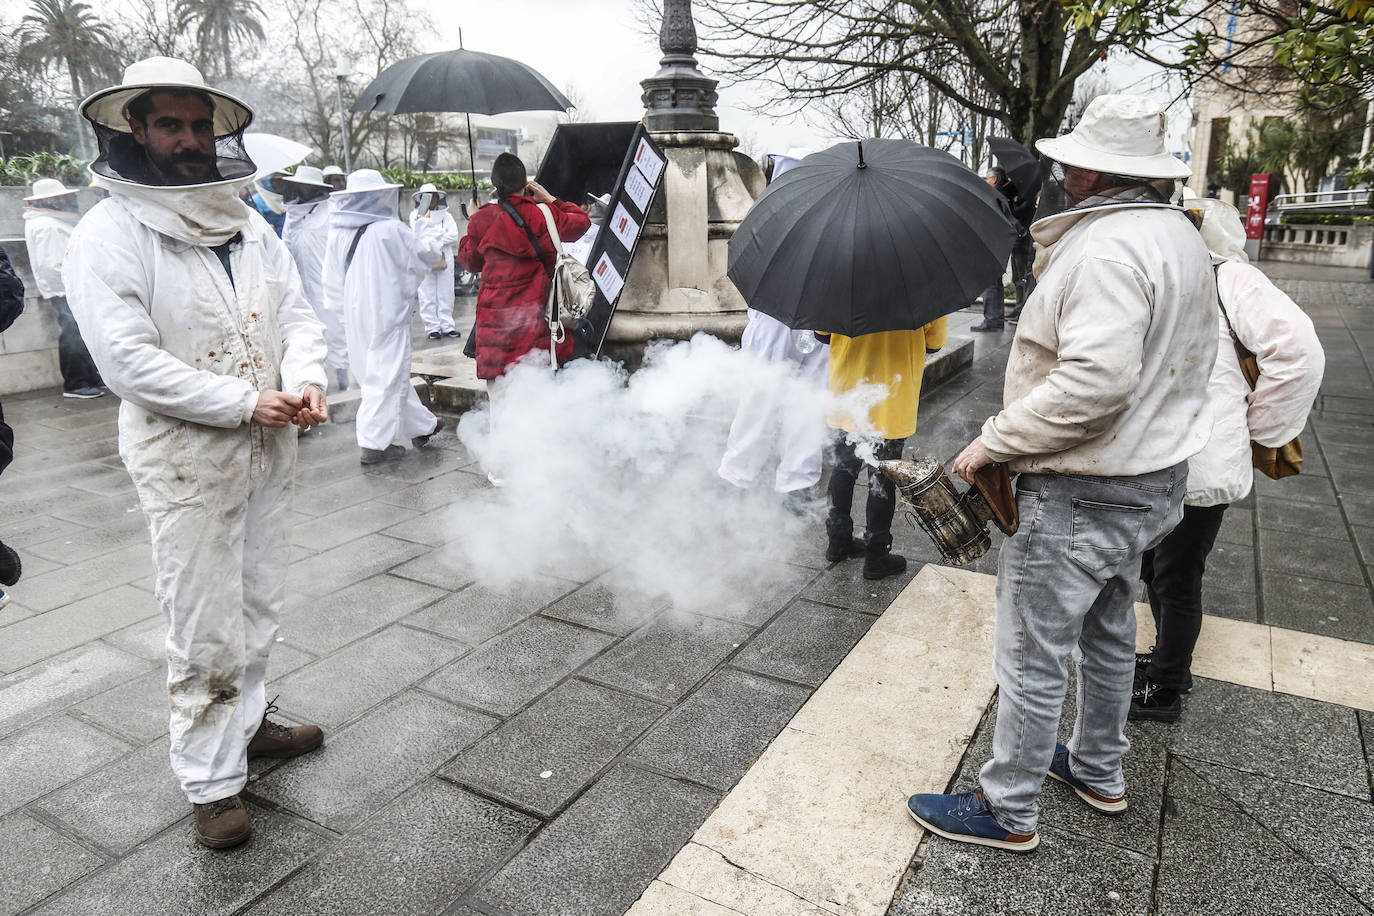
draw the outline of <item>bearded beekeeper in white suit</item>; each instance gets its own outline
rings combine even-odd
[[[426,445],[441,423],[421,402],[410,381],[411,351],[411,308],[418,287],[438,254],[429,236],[418,237],[397,215],[397,184],[388,184],[375,169],[363,169],[350,173],[345,191],[334,191],[330,233],[325,265],[325,287],[342,303],[351,370],[361,386],[361,399],[356,420],[356,437],[361,450],[360,463],[367,465],[397,459],[407,450],[395,440],[409,438],[417,449]]]
[[[327,366],[334,374],[338,392],[349,388],[347,347],[342,314],[337,304],[332,308],[326,305],[323,283],[323,267],[329,232],[330,203],[328,198],[332,188],[318,168],[302,165],[293,174],[282,179],[285,219],[282,239],[296,262],[306,297],[324,326],[328,351]]]
[[[783,403],[781,392],[770,387],[756,386],[743,391],[718,471],[720,477],[740,488],[748,487],[762,470],[776,446],[780,458],[774,477],[774,489],[781,494],[799,494],[815,485],[821,477],[826,428],[823,415],[808,413],[803,405]],[[829,347],[818,342],[808,329],[794,330],[774,318],[752,309],[747,309],[748,321],[741,340],[741,349],[769,362],[790,362],[798,374],[821,389],[825,387]],[[772,154],[770,181],[775,180],[812,151],[796,148],[785,154]]]
[[[208,847],[223,848],[245,842],[252,828],[239,794],[246,782],[248,756],[291,757],[321,746],[323,735],[315,725],[285,727],[269,720],[263,681],[284,598],[290,546],[290,498],[296,459],[296,431],[327,420],[324,330],[303,295],[298,272],[286,248],[260,216],[237,196],[255,172],[240,140],[253,115],[244,102],[206,86],[198,70],[183,61],[158,56],[129,66],[121,84],[93,94],[80,108],[100,140],[100,155],[90,168],[110,196],[87,214],[73,234],[63,272],[71,306],[108,387],[120,397],[119,449],[150,527],[158,601],[166,617],[171,767],[194,808],[196,837]]]
[[[429,339],[437,340],[444,336],[459,338],[462,334],[456,330],[453,319],[454,301],[454,265],[455,247],[461,237],[456,223],[447,207],[446,194],[431,183],[427,183],[411,196],[415,206],[410,215],[410,224],[413,231],[426,247],[436,249],[438,255],[421,281],[418,292],[420,316]]]

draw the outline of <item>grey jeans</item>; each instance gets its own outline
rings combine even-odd
[[[1136,626],[1133,599],[1138,587],[1142,553],[1158,544],[1181,518],[1187,471],[1186,463],[1133,478],[1023,473],[1016,482],[1021,528],[1000,548],[994,668],[999,688],[999,703],[992,758],[979,774],[984,796],[1001,825],[1013,833],[1034,833],[1038,819],[1037,797],[1053,758],[1068,676],[1067,661],[1076,646],[1081,651],[1076,722],[1069,746],[1073,774],[1099,793],[1113,797],[1125,794],[1122,760],[1129,747],[1124,731],[1132,690]]]

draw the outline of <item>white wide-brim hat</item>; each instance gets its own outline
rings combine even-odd
[[[372,169],[359,169],[349,174],[347,178],[347,184],[345,189],[334,191],[334,196],[346,194],[399,189],[403,185],[387,183],[378,170]]]
[[[344,176],[345,175],[344,171],[336,165],[331,164],[323,168],[321,174],[326,178],[336,175]]]
[[[282,179],[293,183],[332,190],[332,186],[326,182],[320,169],[312,166],[302,165],[296,168],[294,174],[284,176]]]
[[[62,182],[56,179],[44,178],[36,181],[32,188],[33,195],[23,198],[24,202],[29,202],[77,193],[77,189],[70,189],[64,186]]]
[[[1151,179],[1183,179],[1191,175],[1191,167],[1165,150],[1166,113],[1156,101],[1144,96],[1118,94],[1099,96],[1091,101],[1077,126],[1066,136],[1036,140],[1036,148],[1049,158],[1066,165],[1108,174]]]
[[[422,194],[430,193],[435,194],[442,200],[446,200],[446,191],[439,189],[432,183],[424,183],[417,191],[412,194],[412,201],[417,202]]]
[[[1249,261],[1245,251],[1246,234],[1244,221],[1236,208],[1218,199],[1198,197],[1190,188],[1184,188],[1182,205],[1185,210],[1194,210],[1202,216],[1202,222],[1199,231],[1208,250],[1216,260]]]
[[[214,132],[217,139],[244,130],[253,120],[252,110],[245,102],[225,92],[209,87],[198,69],[188,62],[168,57],[151,57],[126,67],[121,84],[94,93],[82,102],[80,110],[83,116],[94,124],[129,134],[127,107],[131,101],[150,90],[165,89],[186,89],[208,94],[214,101]]]

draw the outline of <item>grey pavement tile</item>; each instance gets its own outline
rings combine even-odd
[[[1333,475],[1339,480],[1339,469],[1346,468],[1358,471],[1362,471],[1368,468],[1369,464],[1370,454],[1368,443],[1360,445],[1343,445],[1323,438],[1321,442],[1321,451]]]
[[[135,544],[116,551],[66,566],[40,576],[26,577],[12,589],[13,596],[38,612],[51,610],[153,573],[151,549],[147,545]]]
[[[476,474],[454,470],[411,485],[396,489],[380,497],[382,501],[418,511],[427,512],[439,507],[448,505],[487,484],[485,478]]]
[[[576,679],[568,680],[470,747],[439,774],[546,818],[551,817],[664,712],[667,707]]]
[[[134,679],[78,704],[75,709],[79,716],[141,743],[151,742],[168,732],[170,711],[166,683],[167,677],[164,665],[155,665],[152,670]]]
[[[1164,813],[1154,912],[1163,916],[1248,916],[1255,913],[1295,913],[1348,916],[1362,909],[1358,903],[1320,870],[1214,789],[1204,801],[1173,794],[1173,773],[1187,769],[1186,761],[1173,761],[1169,800]]]
[[[991,849],[950,842],[936,836],[930,839],[926,856],[890,911],[891,916],[983,916],[987,914],[1055,913],[1072,914],[1102,913],[1147,914],[1150,910],[1154,868],[1153,858],[1050,827],[1040,829],[1041,845],[1034,855],[1017,856]]]
[[[1374,415],[1374,398],[1333,395],[1324,395],[1319,398],[1315,409],[1324,412],[1328,411],[1369,416]]]
[[[426,551],[422,545],[414,545],[419,555],[394,569],[393,574],[435,586],[441,589],[457,591],[475,580],[477,574],[470,559],[455,545],[447,544]]]
[[[279,634],[289,643],[316,653],[329,653],[360,637],[389,625],[417,609],[442,597],[445,592],[427,585],[385,574],[365,579],[322,597],[299,593],[289,596],[281,616]]]
[[[1285,531],[1307,536],[1314,534],[1326,536],[1338,536],[1345,530],[1337,506],[1331,504],[1309,503],[1265,497],[1257,502],[1258,528]]]
[[[308,520],[294,526],[290,537],[294,545],[316,552],[322,552],[358,537],[378,532],[391,526],[404,522],[414,516],[414,511],[384,503],[376,499]]]
[[[168,741],[165,737],[107,765],[37,801],[31,808],[58,820],[101,847],[120,855],[189,814],[191,807],[170,769]]]
[[[83,532],[89,529],[75,522],[44,514],[37,514],[26,517],[10,516],[10,500],[6,497],[1,497],[6,507],[6,514],[4,535],[6,542],[19,551],[22,558],[27,553],[26,545]]]
[[[737,667],[818,687],[875,621],[871,616],[802,600],[794,603],[760,632],[737,654],[732,663]]]
[[[1215,580],[1210,576],[1204,580],[1202,597],[1204,614],[1252,622],[1258,622],[1257,597],[1253,591],[1240,591],[1214,585]]]
[[[1359,525],[1352,525],[1351,527],[1362,562],[1367,565],[1374,564],[1374,527]]]
[[[121,859],[73,885],[32,912],[44,916],[125,916],[134,912],[142,916],[184,916],[188,914],[231,914],[268,890],[326,845],[328,840],[289,818],[250,803],[249,811],[253,826],[252,840],[231,850],[209,850],[195,843],[189,820],[184,828],[175,827],[139,847]]]
[[[16,601],[12,599],[0,608],[0,628],[4,627],[23,619],[33,616],[35,612]]]
[[[394,480],[414,484],[457,470],[467,462],[462,455],[436,446],[416,450],[407,443],[407,455],[398,461],[365,468],[364,473],[371,476],[387,477]]]
[[[1355,799],[1267,778],[1232,768],[1216,766],[1184,758],[1182,762],[1198,777],[1248,814],[1279,839],[1325,870],[1330,878],[1366,905],[1374,904],[1374,859],[1368,852],[1374,848],[1374,806],[1367,797]]]
[[[0,813],[5,813],[84,775],[88,772],[128,753],[130,746],[96,729],[63,715],[55,715],[42,720],[26,729],[0,739],[0,772],[6,775],[0,782]]]
[[[406,562],[425,550],[422,546],[376,534],[371,533],[291,565],[288,577],[288,593],[298,593],[321,596],[389,570]]]
[[[718,799],[715,793],[622,765],[602,778],[487,883],[475,900],[512,916],[618,916],[633,903],[694,832]]]
[[[439,546],[452,540],[462,524],[462,513],[459,507],[444,505],[424,512],[383,530],[389,536],[431,546]]]
[[[118,684],[129,681],[150,668],[150,662],[101,643],[80,647],[0,678],[0,735],[7,734],[43,717],[59,711]]]
[[[476,646],[539,612],[544,607],[574,587],[572,583],[547,577],[535,577],[511,584],[506,590],[496,591],[475,583],[405,618],[407,624],[420,627],[451,637],[471,646]]]
[[[1256,551],[1252,545],[1238,545],[1217,541],[1207,556],[1205,582],[1242,591],[1254,592],[1256,588]],[[1292,536],[1271,532],[1265,532],[1273,540]]]
[[[1224,515],[1221,527],[1218,533],[1218,542],[1249,546],[1254,544],[1254,510],[1233,507],[1228,508]]]
[[[328,916],[365,911],[390,916],[421,916],[454,912],[446,908],[486,872],[512,854],[537,827],[538,822],[439,780],[429,778],[387,806],[359,830],[335,844],[296,875],[245,911],[245,916]]]
[[[922,563],[910,563],[907,570],[901,574],[877,581],[864,580],[862,576],[863,559],[855,559],[835,564],[802,592],[802,597],[820,603],[853,609],[880,615],[901,592],[920,570]]]
[[[30,557],[42,558],[63,566],[81,562],[130,546],[140,545],[151,556],[150,536],[146,522],[141,512],[129,515],[120,523],[61,534],[51,539],[35,543],[30,541],[23,542],[26,574],[35,574],[36,570],[30,569]]]
[[[1342,526],[1330,532],[1338,537],[1296,536],[1292,532],[1261,531],[1261,554],[1265,569],[1359,585],[1365,584],[1364,575],[1351,542]]]
[[[609,636],[542,618],[533,618],[494,638],[428,679],[423,685],[424,689],[460,702],[503,715],[513,714],[582,665],[614,640]]]
[[[766,621],[792,600],[817,574],[816,570],[773,561],[758,559],[741,568],[736,564],[728,564],[710,582],[700,582],[689,605],[678,600],[675,609],[731,620],[755,627]]]
[[[326,734],[324,747],[304,757],[294,759],[249,784],[248,791],[335,830],[350,830],[411,786],[432,773],[496,724],[496,720],[414,691],[407,691],[337,733]]]
[[[405,481],[362,474],[348,476],[339,480],[308,488],[296,487],[291,507],[296,511],[308,516],[323,516],[366,501],[392,493],[406,485]]]
[[[103,864],[103,859],[21,812],[0,818],[0,850],[5,851],[5,867],[0,870],[0,912],[12,915],[40,901]]]
[[[447,640],[394,624],[274,681],[272,691],[281,693],[279,704],[284,712],[296,721],[315,723],[327,728],[335,728],[355,718],[363,712],[408,687],[462,654],[465,648]]]
[[[1371,600],[1369,589],[1362,585],[1352,585],[1312,577],[1263,571],[1264,624],[1374,644],[1374,604]]]
[[[617,644],[586,669],[583,676],[602,683],[644,695],[666,703],[674,703],[689,692],[694,685],[719,665],[750,637],[752,630],[740,624],[686,614],[674,610],[665,613]]]
[[[1368,799],[1370,791],[1369,775],[1354,710],[1335,705],[1196,677],[1194,690],[1185,697],[1182,722],[1166,730],[1170,752],[1225,766],[1235,766],[1274,778]]]
[[[278,637],[276,643],[271,647],[268,665],[265,675],[269,684],[301,667],[314,661],[316,656],[286,644]]]
[[[119,586],[16,622],[0,630],[0,670],[13,671],[98,638],[117,629],[158,614],[159,610],[154,596],[126,585]]]
[[[136,517],[142,514],[136,496],[130,495],[118,497],[101,497],[73,489],[69,492],[80,494],[79,498],[66,499],[54,503],[54,507],[51,511],[55,515],[94,528],[123,524],[130,518]]]
[[[107,634],[100,640],[132,654],[151,661],[165,661],[165,649],[166,625],[162,617],[158,617],[147,619]]]
[[[1326,478],[1304,474],[1279,480],[1273,480],[1261,474],[1255,474],[1254,493],[1261,499],[1272,497],[1295,501],[1334,505],[1336,500],[1331,481]]]
[[[726,668],[717,672],[646,734],[629,755],[662,773],[678,776],[726,792],[735,784],[809,697],[811,691],[799,686],[782,683],[747,672]]]
[[[543,611],[544,615],[621,636],[627,635],[669,606],[666,598],[646,596],[611,587],[604,576],[578,588]]]

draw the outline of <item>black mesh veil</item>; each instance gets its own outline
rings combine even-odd
[[[147,155],[143,146],[133,136],[127,122],[128,110],[143,95],[166,90],[150,89],[130,98],[123,106],[124,119],[97,119],[85,112],[99,142],[99,155],[89,168],[93,173],[107,178],[151,186],[175,186],[188,187],[251,179],[257,170],[243,143],[243,133],[251,121],[251,115],[245,111],[240,118],[235,111],[225,112],[226,103],[211,92],[195,92],[207,99],[215,108],[216,136],[213,166],[208,176],[200,180],[186,181],[157,168]]]

